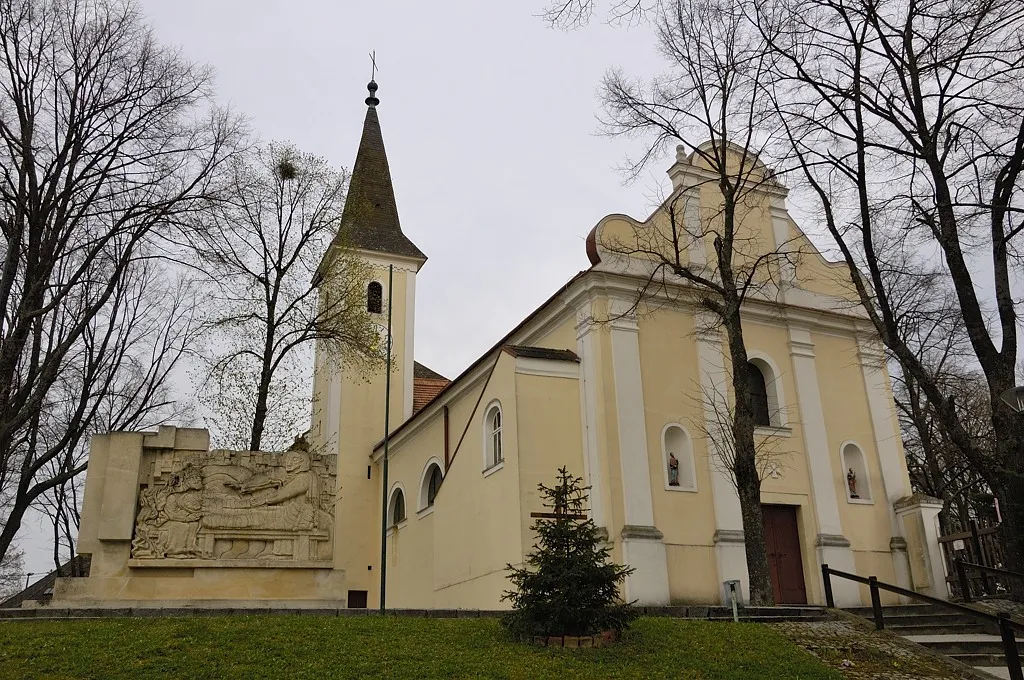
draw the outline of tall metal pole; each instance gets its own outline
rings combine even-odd
[[[388,289],[387,344],[386,375],[384,419],[384,442],[383,461],[381,540],[380,581],[380,591],[379,608],[382,613],[386,608],[386,547],[388,504],[388,480],[389,440],[390,426],[389,421],[390,407],[392,341],[392,307],[393,265],[389,265]]]

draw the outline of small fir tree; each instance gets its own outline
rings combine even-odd
[[[603,532],[584,514],[588,487],[582,486],[582,478],[574,477],[563,467],[558,470],[558,483],[553,487],[537,485],[550,516],[537,519],[532,527],[539,537],[522,569],[507,565],[514,588],[504,593],[501,599],[510,601],[514,609],[502,618],[503,625],[513,634],[523,637],[558,635],[590,635],[609,630],[621,632],[637,614],[619,595],[619,585],[634,569],[609,562],[610,551],[604,544]]]

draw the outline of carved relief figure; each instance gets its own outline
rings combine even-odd
[[[131,555],[135,559],[174,559],[331,560],[335,488],[334,457],[313,455],[304,440],[298,439],[291,449],[283,453],[218,451],[182,454],[178,452],[157,455],[150,459],[150,475],[142,484]]]
[[[851,499],[858,499],[859,497],[857,490],[857,480],[856,475],[852,468],[850,468],[847,475],[847,481]]]
[[[320,491],[319,479],[310,469],[309,453],[292,449],[284,454],[284,475],[278,478],[255,475],[244,481],[225,482],[226,487],[235,491],[235,496],[222,496],[219,508],[201,519],[203,526],[209,528],[233,528],[272,529],[301,531],[313,529],[316,525]]]
[[[171,557],[182,558],[193,557],[199,553],[196,538],[202,513],[203,493],[203,483],[201,471],[189,463],[165,487],[146,487],[140,493],[140,509],[137,519],[137,529],[133,547],[133,555],[137,557]]]
[[[668,469],[669,485],[672,486],[679,486],[679,462],[672,452],[669,453]]]
[[[167,557],[192,557],[198,553],[196,538],[202,513],[203,495],[203,483],[201,471],[193,465],[186,465],[182,470],[177,481],[166,495],[163,507],[163,523],[162,530],[166,533]]]

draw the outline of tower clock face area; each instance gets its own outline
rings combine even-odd
[[[389,336],[388,330],[386,325],[377,323],[374,327],[380,339],[380,347],[386,350],[388,346],[389,337],[390,338],[392,349],[394,346],[394,340],[393,335]]]

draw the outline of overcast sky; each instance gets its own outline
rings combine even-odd
[[[418,276],[415,358],[452,379],[580,270],[588,267],[583,238],[600,218],[613,211],[644,217],[660,184],[666,184],[667,158],[636,184],[625,186],[617,169],[634,144],[597,135],[598,89],[603,73],[612,66],[645,77],[664,69],[648,27],[610,27],[600,22],[571,33],[550,29],[538,16],[546,0],[483,3],[478,0],[331,2],[324,0],[143,0],[141,4],[161,41],[180,46],[185,56],[215,68],[218,99],[249,117],[253,130],[266,140],[288,140],[338,166],[352,168],[365,113],[370,50],[377,51],[379,113],[404,231],[430,258]],[[44,532],[29,526],[24,541],[27,571],[42,572],[53,568]]]
[[[588,266],[583,239],[595,223],[609,212],[645,213],[654,184],[664,172],[626,188],[616,167],[626,155],[627,143],[596,135],[597,89],[605,70],[616,65],[638,74],[663,68],[647,27],[627,30],[600,24],[572,33],[551,29],[537,16],[546,0],[482,3],[477,0],[340,2],[319,1],[149,0],[142,2],[161,40],[180,45],[187,56],[216,68],[219,98],[250,117],[253,129],[267,140],[289,140],[339,166],[352,167],[363,122],[371,49],[377,52],[379,113],[404,231],[430,258],[418,277],[415,359],[453,378],[579,270]]]

